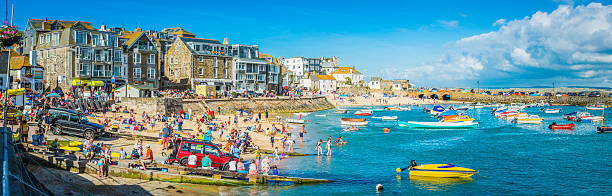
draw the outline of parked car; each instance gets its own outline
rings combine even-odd
[[[601,93],[597,91],[595,91],[591,92],[588,96],[589,97],[601,97]]]
[[[230,155],[224,153],[214,144],[210,142],[199,141],[195,140],[182,140],[179,145],[175,147],[173,152],[169,156],[168,162],[172,163],[176,161],[182,165],[186,165],[188,161],[188,157],[194,152],[197,157],[197,166],[201,166],[201,161],[204,156],[208,155],[212,162],[211,166],[219,169],[223,169],[232,158],[237,159]]]
[[[72,110],[56,108],[51,108],[47,110],[50,115],[50,126],[52,133],[56,135],[65,134],[73,135],[81,137],[88,139],[98,137],[104,134],[104,126],[99,124],[93,123],[88,121],[86,117],[81,113]]]

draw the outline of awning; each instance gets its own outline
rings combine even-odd
[[[91,85],[91,81],[90,80],[78,79],[72,79],[72,86],[87,86],[85,85],[89,86]]]
[[[103,81],[99,81],[96,80],[92,81],[90,82],[92,83],[88,83],[88,86],[94,86],[98,87],[100,86],[104,86],[104,82]]]

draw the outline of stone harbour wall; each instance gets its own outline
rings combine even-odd
[[[298,99],[284,98],[260,98],[248,99],[244,98],[228,100],[226,99],[209,99],[204,102],[200,101],[193,102],[189,101],[184,102],[184,108],[192,108],[192,111],[202,112],[209,109],[217,111],[220,106],[222,113],[230,113],[242,109],[251,112],[263,112],[267,111],[273,113],[283,113],[306,112],[310,112],[324,110],[334,108],[334,106],[324,97],[318,97],[314,98],[302,98]]]
[[[605,104],[612,104],[612,97],[596,97],[574,96],[556,97],[558,96],[511,96],[489,95],[476,94],[468,93],[446,92],[412,92],[407,94],[416,97],[423,96],[429,98],[433,95],[438,95],[438,98],[442,100],[444,95],[450,95],[452,101],[472,102],[507,103],[538,103],[542,101],[553,104],[585,105],[590,104],[604,103]]]
[[[201,114],[208,110],[218,111],[219,106],[224,114],[231,113],[241,109],[251,112],[263,112],[267,111],[273,113],[311,112],[335,108],[325,97],[316,97],[314,98],[301,98],[297,99],[285,98],[253,98],[255,99],[239,98],[230,100],[226,99],[209,99],[205,100],[193,99],[167,98],[123,98],[121,102],[117,103],[118,105],[125,106],[139,114],[143,112],[151,113],[152,112],[158,112],[162,114],[178,113],[181,109],[187,112],[190,108],[194,114]]]

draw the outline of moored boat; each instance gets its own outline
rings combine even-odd
[[[436,177],[445,178],[467,178],[479,172],[472,169],[462,167],[458,167],[452,164],[424,164],[422,165],[414,166],[409,169],[409,175],[412,176]]]
[[[348,113],[348,110],[344,109],[338,109],[332,112],[338,114],[343,114]]]
[[[609,126],[603,126],[597,127],[597,132],[600,133],[612,133],[612,126],[608,125]]]
[[[368,116],[372,115],[372,111],[370,110],[358,110],[360,111],[356,111],[353,115],[360,116]]]
[[[603,105],[600,105],[602,104],[598,105],[590,104],[586,106],[586,109],[589,110],[605,110],[603,109],[607,106]]]
[[[341,118],[341,125],[359,126],[367,126],[368,122],[365,118]]]
[[[574,129],[572,128],[576,125],[574,123],[566,124],[558,124],[554,123],[550,125],[549,124],[549,129],[557,130],[560,129]]]
[[[463,115],[451,115],[449,116],[443,116],[443,122],[471,122],[475,120],[474,118],[470,118],[469,116]]]
[[[560,112],[560,108],[551,109],[549,108],[547,109],[543,109],[543,111],[542,109],[543,113],[549,113],[547,114],[554,113],[558,113]]]
[[[399,118],[396,116],[384,116],[380,118],[383,120],[396,120]]]
[[[544,119],[540,117],[537,115],[530,115],[527,117],[518,117],[513,120],[514,123],[522,124],[527,123],[534,124],[541,123]]]
[[[409,121],[403,122],[405,121],[399,121],[398,124],[400,126],[406,126],[412,128],[419,128],[440,129],[458,129],[475,128],[478,126],[478,122],[423,122]]]
[[[299,124],[303,124],[305,123],[304,119],[287,119],[287,122],[290,123]]]

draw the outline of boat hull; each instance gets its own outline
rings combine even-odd
[[[450,167],[446,164],[429,164],[425,165],[420,165],[409,169],[410,175],[411,176],[433,177],[446,178],[468,178],[479,172],[472,169],[460,167]]]
[[[368,125],[368,121],[362,121],[358,122],[354,121],[341,121],[341,125],[354,126],[366,126]]]
[[[406,126],[412,128],[436,129],[462,129],[477,128],[478,124],[477,122],[417,122],[409,121],[405,122],[402,121],[398,122],[399,127],[400,126]]]
[[[612,127],[608,126],[609,127],[597,127],[597,132],[600,133],[612,133]]]

